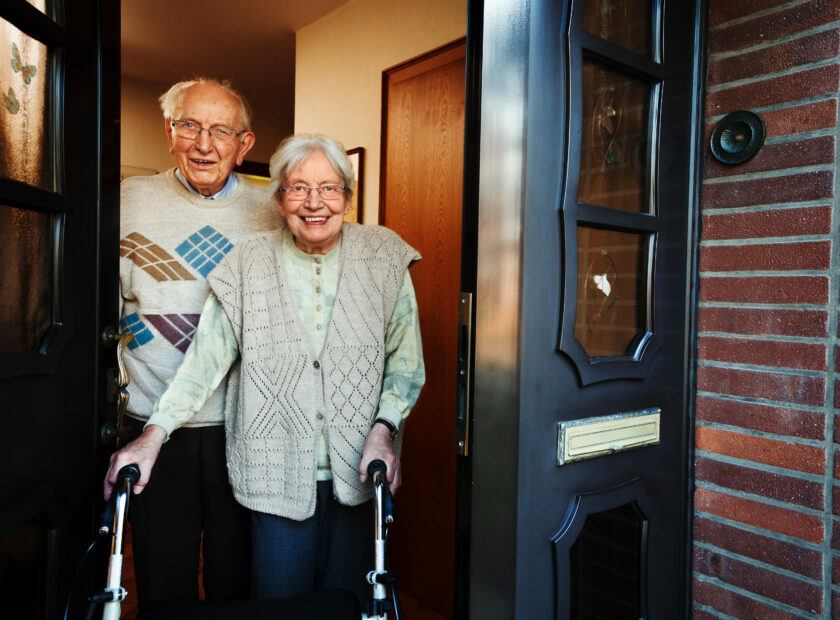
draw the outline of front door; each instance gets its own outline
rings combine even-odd
[[[100,354],[102,325],[110,318],[115,326],[118,205],[116,157],[118,146],[119,4],[95,1],[5,0],[0,9],[0,325],[0,617],[31,619],[62,618],[73,575],[94,532],[96,499],[101,495],[101,469],[97,470],[100,397],[104,391],[99,366],[105,363]],[[92,562],[85,563],[72,598],[80,603],[91,593]]]
[[[692,254],[698,121],[698,3],[655,0],[578,0],[517,3],[489,0],[484,3],[476,322],[470,606],[470,618],[684,618],[688,569],[689,404],[691,397]]]

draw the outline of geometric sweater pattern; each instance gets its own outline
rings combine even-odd
[[[120,300],[121,330],[134,332],[135,339],[127,348],[124,358],[130,379],[128,413],[135,418],[146,419],[180,363],[194,335],[200,313],[209,290],[206,278],[239,239],[256,232],[277,228],[282,222],[279,212],[265,190],[252,185],[240,178],[237,187],[230,196],[215,201],[191,194],[175,177],[173,168],[159,175],[129,177],[120,184]],[[195,427],[223,424],[224,419],[224,386],[219,387],[186,426]]]
[[[344,223],[341,234],[340,276],[323,350],[314,351],[291,293],[284,267],[282,230],[254,235],[240,241],[207,279],[229,318],[237,338],[240,356],[229,374],[225,410],[228,475],[238,502],[251,509],[300,521],[315,512],[318,439],[323,434],[327,440],[333,478],[333,491],[340,504],[357,505],[370,498],[373,490],[359,482],[358,467],[364,445],[379,406],[385,363],[385,335],[406,270],[421,256],[393,232],[385,228]],[[398,434],[392,445],[398,455],[402,437]]]

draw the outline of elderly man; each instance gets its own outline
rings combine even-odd
[[[224,382],[190,420],[177,431],[148,421],[155,404],[184,355],[193,336],[208,291],[207,276],[240,238],[255,232],[279,227],[281,220],[265,191],[245,182],[232,172],[254,145],[248,102],[226,82],[201,78],[174,84],[160,99],[171,154],[175,156],[177,167],[155,176],[127,178],[121,185],[121,326],[136,336],[125,356],[131,382],[125,434],[130,443],[113,455],[105,483],[106,500],[111,494],[119,467],[139,462],[142,474],[130,507],[135,567],[140,606],[159,600],[197,598],[200,549],[204,555],[203,583],[207,599],[247,598],[250,587],[250,538],[248,513],[233,498],[226,471],[224,447],[223,407],[226,396]]]

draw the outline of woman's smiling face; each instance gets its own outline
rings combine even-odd
[[[298,248],[309,254],[325,254],[336,245],[339,239],[343,218],[349,207],[350,203],[344,191],[339,192],[335,199],[323,199],[318,191],[314,189],[303,199],[291,199],[286,192],[281,192],[281,197],[278,202],[280,213],[284,217]],[[290,172],[283,187],[302,186],[314,188],[329,185],[343,186],[342,179],[333,167],[326,155],[321,151],[313,151]]]

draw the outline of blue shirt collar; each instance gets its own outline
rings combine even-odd
[[[238,185],[238,176],[234,173],[229,174],[225,184],[221,190],[215,194],[210,196],[205,196],[199,193],[186,179],[177,167],[175,170],[175,175],[178,181],[191,193],[197,196],[207,199],[215,200],[228,197],[235,191]]]

